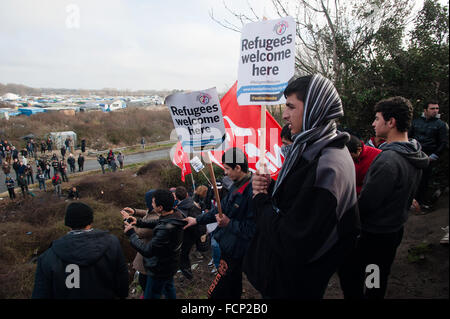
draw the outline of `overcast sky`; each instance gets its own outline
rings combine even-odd
[[[210,18],[209,13],[212,8],[218,17],[225,16],[224,7],[221,0],[124,0],[92,1],[70,0],[0,0],[0,83],[17,83],[35,87],[77,88],[94,89],[106,88],[131,89],[181,89],[200,90],[216,86],[219,91],[227,90],[236,80],[237,74],[240,34],[221,27]],[[245,1],[227,1],[235,8],[245,5]],[[265,1],[253,1],[264,13]]]
[[[237,78],[240,34],[220,26],[208,16],[211,8],[218,17],[228,17],[221,0],[37,0],[0,0],[0,83],[17,83],[33,87],[87,89],[113,88],[134,90],[143,89],[180,89],[199,90],[215,87],[221,92],[226,91]],[[250,0],[257,13],[272,18],[277,18],[270,10],[269,0]],[[231,7],[241,11],[248,6],[245,0],[225,0]]]

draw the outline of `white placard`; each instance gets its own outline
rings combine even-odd
[[[201,171],[204,167],[204,166],[200,159],[196,156],[192,158],[190,162],[191,165],[197,173]]]
[[[165,103],[168,107],[179,139],[185,152],[192,153],[204,150],[222,150],[226,135],[221,108],[216,88],[212,88],[206,90],[187,93],[176,93],[167,97]]]
[[[291,16],[274,20],[265,20],[258,22],[246,24],[243,28],[241,34],[239,65],[237,93],[238,105],[272,105],[285,103],[283,92],[294,73],[295,69],[295,36],[296,28],[295,21]]]

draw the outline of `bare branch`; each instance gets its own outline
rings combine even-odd
[[[219,20],[215,18],[213,13],[213,9],[211,9],[209,13],[210,16],[213,21],[217,23],[221,26],[227,29],[237,32],[241,32],[239,28],[236,26],[232,24],[226,20],[223,21],[227,23],[226,24]]]

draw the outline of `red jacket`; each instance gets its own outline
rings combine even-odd
[[[355,165],[356,177],[356,186],[357,194],[359,194],[362,188],[364,179],[367,172],[372,162],[375,158],[382,150],[369,146],[362,144],[362,149],[359,157],[355,162],[354,160]]]

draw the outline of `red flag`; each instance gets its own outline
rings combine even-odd
[[[220,101],[227,137],[226,136],[227,149],[233,147],[237,147],[244,151],[248,157],[249,167],[251,171],[255,172],[259,166],[259,137],[258,130],[260,126],[261,112],[261,106],[254,105],[244,106],[238,105],[236,93],[237,81],[233,86],[224,96]],[[272,178],[277,179],[279,171],[284,160],[284,158],[281,153],[281,127],[267,110],[266,113],[266,164],[271,174]],[[183,150],[180,142],[178,142],[173,162],[182,169],[182,179],[184,182],[184,176],[191,173],[189,158]],[[223,168],[222,157],[223,151],[211,151],[212,156],[211,161]]]
[[[261,106],[254,105],[244,106],[238,105],[236,93],[237,81],[233,86],[224,96],[220,101],[227,137],[226,141],[228,147],[238,147],[247,154],[249,163],[249,169],[254,172],[259,166],[259,137],[258,130],[260,126],[261,114]],[[266,163],[272,177],[276,179],[281,168],[284,158],[281,153],[281,146],[282,144],[280,135],[281,131],[281,127],[268,111],[266,111]],[[216,160],[214,163],[221,162],[223,151],[213,151],[212,154]]]
[[[185,176],[191,173],[190,161],[188,156],[184,151],[182,147],[180,142],[178,142],[177,145],[173,158],[173,163],[177,166],[181,168],[181,179],[184,183],[185,181]]]

